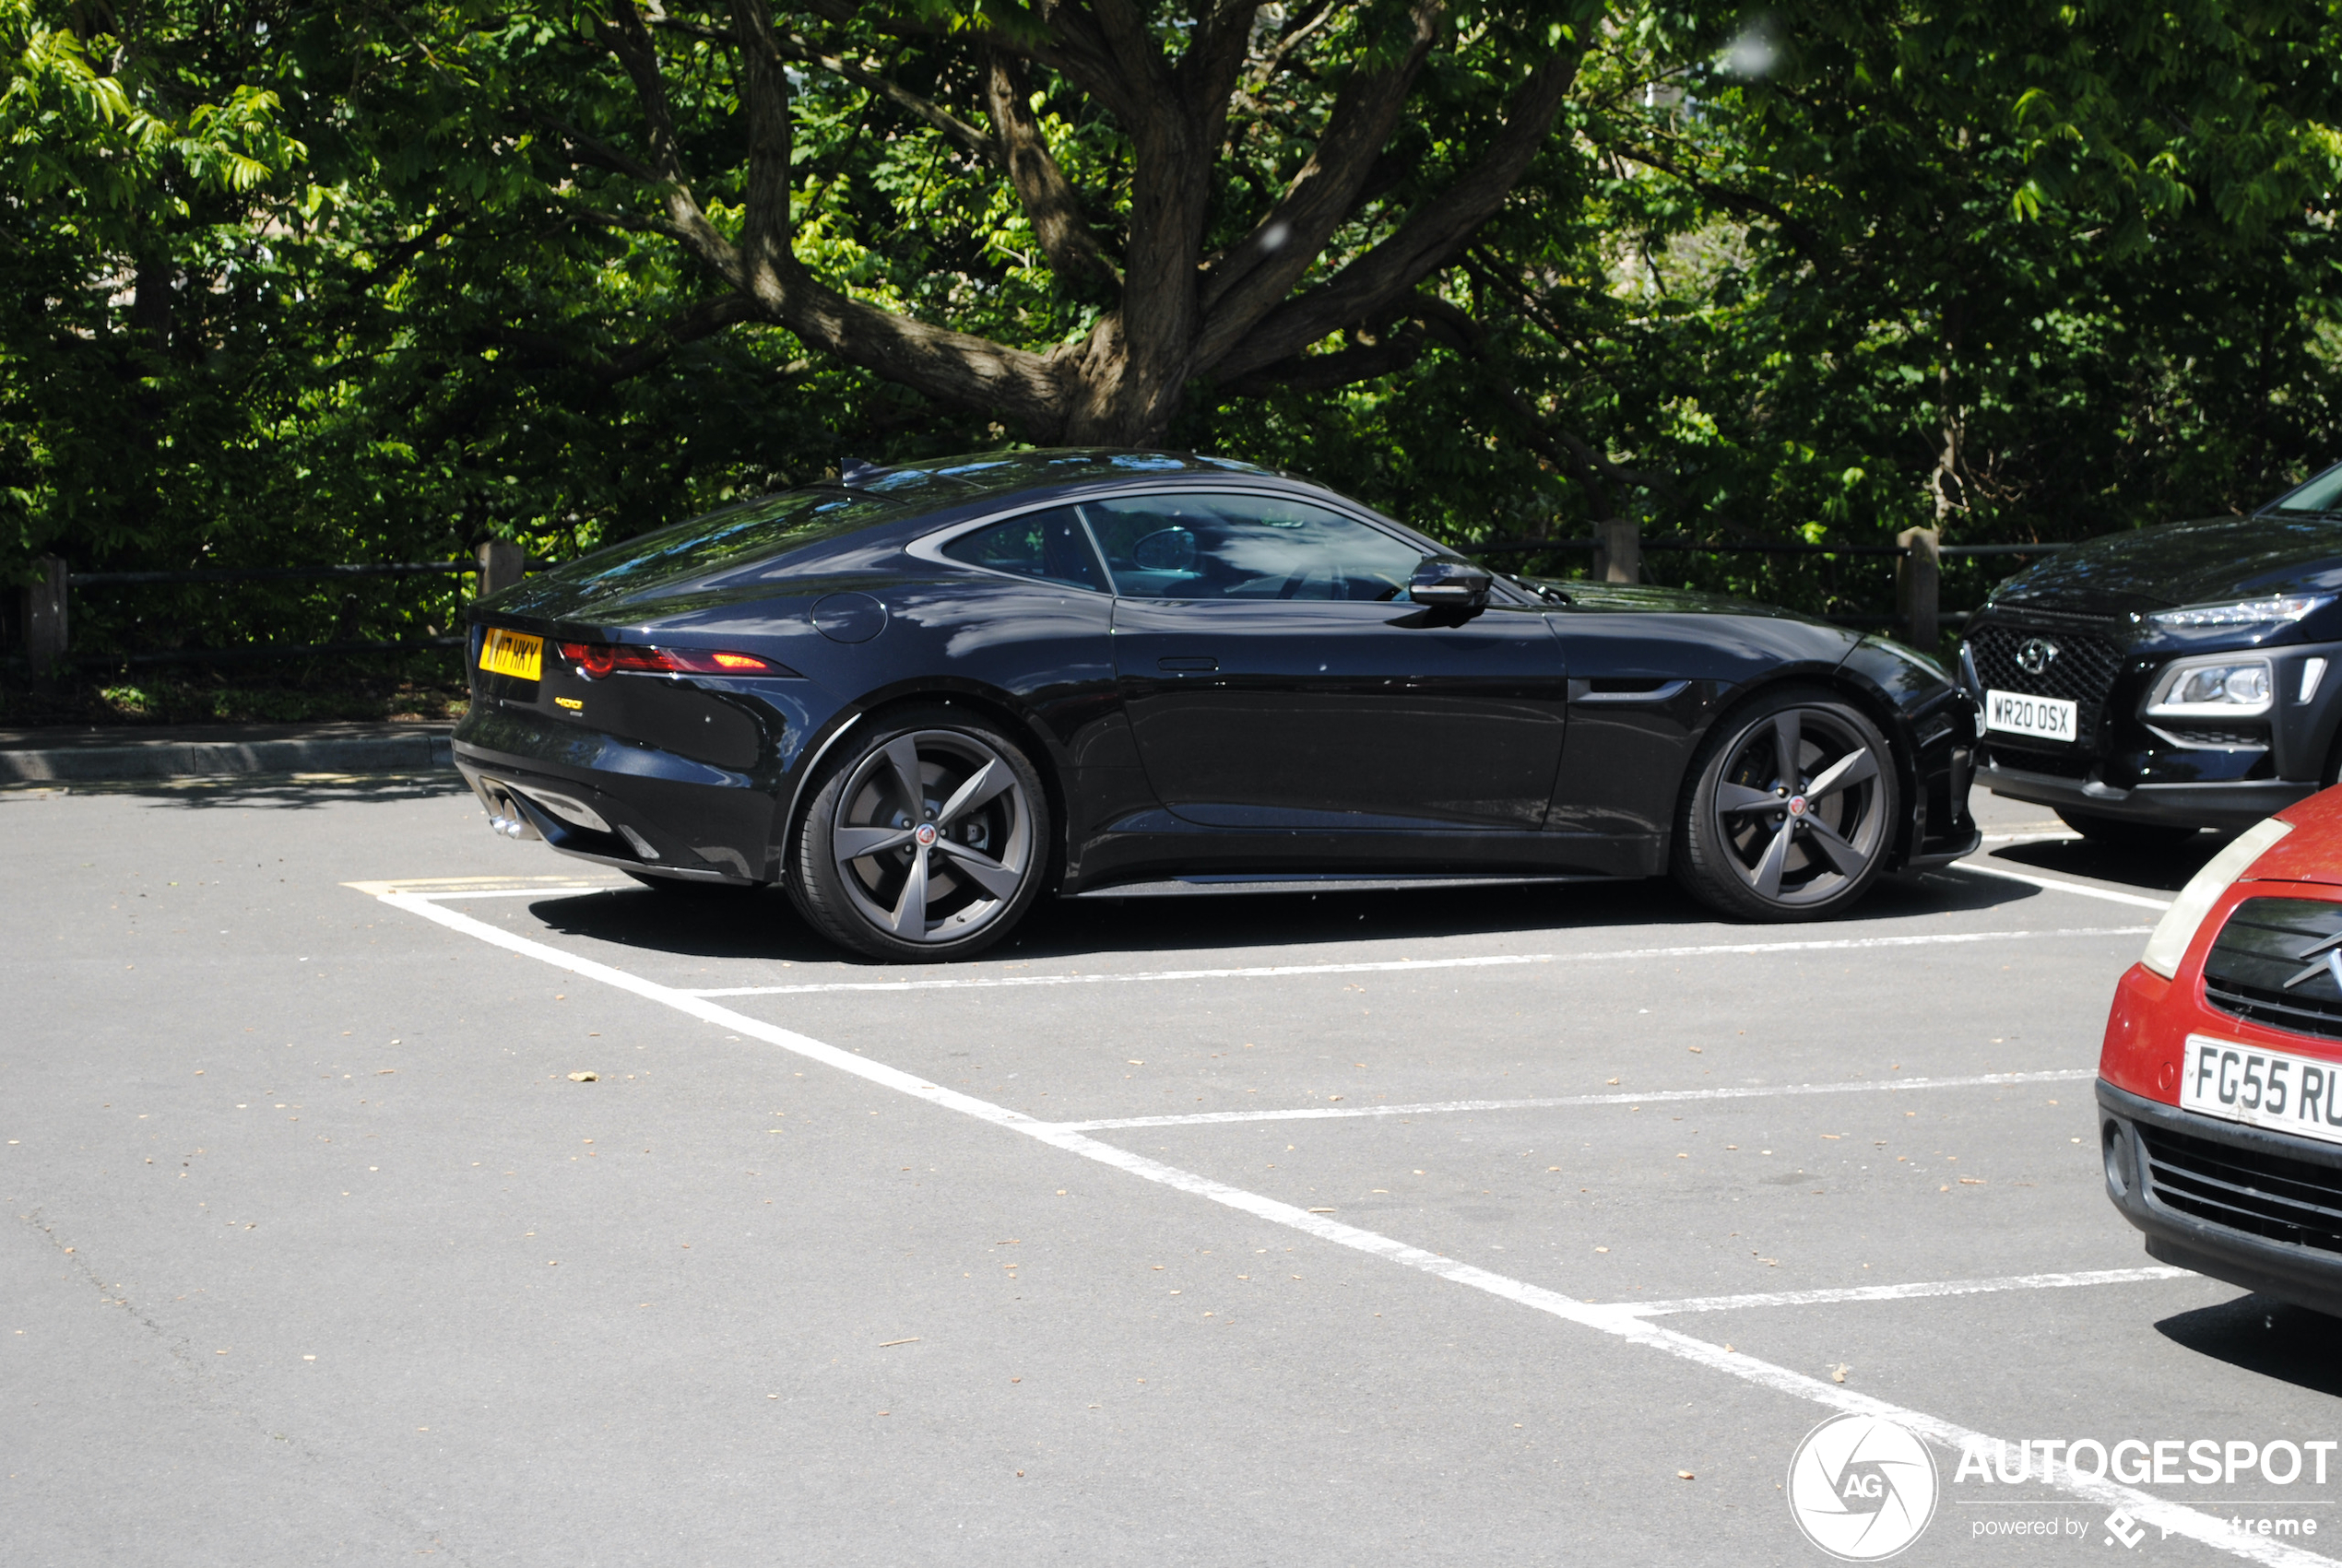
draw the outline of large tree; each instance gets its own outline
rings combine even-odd
[[[708,287],[669,337],[758,320],[944,406],[988,414],[1035,442],[1152,443],[1161,438],[1192,383],[1330,388],[1390,371],[1455,312],[1435,287],[1546,148],[1602,11],[1582,0],[1507,6],[1408,0],[1283,5],[1240,0],[1151,8],[1128,0],[1007,0],[966,8],[911,3],[777,12],[760,0],[614,0],[579,32],[625,76],[633,103],[549,81],[517,82],[521,119],[577,173],[557,195],[583,222],[655,230],[687,253]],[[864,100],[847,138],[893,141],[950,167],[955,199],[1008,218],[1050,276],[1045,288],[998,254],[987,269],[1007,287],[1006,308],[958,300],[960,316],[990,315],[988,332],[887,301],[818,260],[834,235],[836,127],[840,90]],[[800,116],[827,127],[826,145],[808,153]],[[917,192],[894,197],[917,219]]]

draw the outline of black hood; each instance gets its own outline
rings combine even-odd
[[[1994,605],[2022,605],[2100,615],[2161,609],[2187,604],[2212,603],[2283,593],[2317,593],[2342,590],[2342,520],[2263,515],[2183,522],[2101,537],[2044,561],[2004,584],[1992,597]]]

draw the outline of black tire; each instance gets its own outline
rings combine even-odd
[[[2056,815],[2069,827],[2091,842],[2111,847],[2137,849],[2170,849],[2193,841],[2201,830],[2195,828],[2131,821],[2073,809],[2056,808]]]
[[[809,925],[842,947],[885,961],[935,963],[972,956],[1008,936],[1039,896],[1050,859],[1052,823],[1040,777],[1021,744],[993,725],[952,707],[906,709],[881,718],[826,765],[794,834],[787,885]],[[919,774],[916,787],[905,783],[906,767]]]
[[[1861,898],[1885,869],[1900,826],[1899,783],[1892,752],[1877,728],[1859,710],[1818,688],[1785,687],[1761,694],[1721,721],[1694,760],[1679,808],[1672,869],[1678,882],[1702,902],[1733,919],[1770,922],[1819,919],[1839,913]]]

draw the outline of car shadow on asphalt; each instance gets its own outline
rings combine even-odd
[[[2176,1315],[2155,1324],[2157,1330],[2178,1346],[2239,1368],[2332,1397],[2342,1397],[2342,1360],[2333,1353],[2336,1318],[2259,1294],[2248,1294],[2227,1303]]]
[[[1455,937],[1605,934],[1630,947],[1638,929],[1671,946],[1682,943],[1686,925],[1722,928],[1702,941],[1815,940],[1897,920],[2012,907],[2058,896],[2015,881],[1939,876],[1882,882],[1850,914],[1821,925],[1727,925],[1666,878],[1563,884],[1489,882],[1473,886],[1359,890],[1320,886],[1307,890],[1094,896],[1042,902],[1011,937],[971,961],[1007,961],[1275,949]],[[629,889],[589,895],[547,895],[527,907],[552,932],[670,956],[833,963],[862,962],[826,942],[801,921],[780,890],[706,888],[668,892]]]
[[[2006,845],[1993,850],[1987,858],[2052,874],[2093,879],[2148,890],[2177,892],[2230,839],[2230,835],[2199,832],[2193,838],[2167,846],[2141,848],[2109,845],[2087,840],[2059,840]]]

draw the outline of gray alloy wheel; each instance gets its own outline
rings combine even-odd
[[[964,956],[1003,937],[1036,897],[1048,857],[1047,802],[1033,767],[1014,743],[987,725],[947,713],[921,712],[879,728],[819,787],[804,819],[791,884],[802,910],[819,929],[842,944],[877,957],[924,962]]]
[[[1726,719],[1703,750],[1684,803],[1674,868],[1679,881],[1709,905],[1737,918],[1779,921],[1814,918],[1839,910],[1860,897],[1882,871],[1898,823],[1899,791],[1893,759],[1879,731],[1858,711],[1820,692],[1793,689],[1768,695]]]

